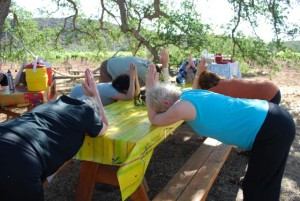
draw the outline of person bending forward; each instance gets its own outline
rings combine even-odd
[[[216,93],[206,90],[199,89],[182,91],[174,86],[158,83],[158,75],[153,64],[151,65],[147,73],[146,90],[146,99],[149,121],[156,126],[166,126],[181,120],[186,121],[198,135],[214,138],[226,144],[233,145],[246,150],[251,150],[251,155],[249,159],[248,167],[243,184],[243,193],[245,201],[255,201],[259,200],[270,201],[278,201],[280,196],[280,188],[285,166],[291,145],[295,136],[295,124],[290,114],[285,110],[277,105],[264,100],[235,98]]]

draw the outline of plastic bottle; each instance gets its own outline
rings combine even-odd
[[[10,70],[8,70],[7,75],[9,89],[10,91],[14,91],[15,90],[14,85],[13,78]]]
[[[202,52],[202,58],[203,58],[207,59],[208,55],[208,52],[205,48]]]
[[[202,59],[203,57],[206,61],[205,65],[207,68],[208,64],[212,64],[211,63],[208,53],[207,49],[204,49],[202,52]]]

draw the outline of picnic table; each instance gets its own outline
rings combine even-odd
[[[81,70],[71,69],[67,71],[69,72],[68,73],[71,75],[81,75],[79,74],[83,73],[85,72]]]
[[[208,65],[208,70],[209,70],[215,73],[223,76],[227,78],[225,79],[229,79],[234,77],[238,78],[242,78],[242,77],[239,66],[238,62],[234,62],[232,63],[230,62],[226,64],[222,64],[212,63]]]
[[[78,184],[76,191],[76,200],[91,200],[95,183],[105,183],[115,185],[120,187],[122,198],[124,200],[130,196],[132,200],[149,200],[147,193],[147,185],[144,176],[151,157],[155,148],[179,126],[183,123],[183,120],[169,126],[161,127],[152,126],[148,119],[146,106],[142,105],[136,106],[133,101],[119,101],[115,103],[107,106],[106,105],[105,110],[108,118],[109,128],[104,137],[91,138],[87,134],[83,145],[75,157],[75,159],[82,161]]]

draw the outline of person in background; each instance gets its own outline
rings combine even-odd
[[[180,65],[178,73],[176,77],[176,82],[179,84],[188,83],[192,84],[197,70],[197,69],[196,65],[197,67],[198,59],[196,58],[191,57],[193,56],[189,56],[187,60],[185,61]]]
[[[116,78],[118,76],[122,74],[127,74],[128,68],[130,64],[130,63],[134,63],[136,65],[139,82],[141,87],[145,86],[146,78],[145,76],[149,65],[151,64],[151,61],[131,56],[128,56],[124,57],[113,57],[106,60],[101,63],[100,70],[100,74],[99,81],[100,83],[105,82],[110,82]],[[168,65],[163,64],[163,59],[169,56],[168,52],[165,48],[163,49],[162,49],[160,53],[160,57],[162,65],[162,70],[165,77],[169,77],[168,66]],[[157,70],[161,70],[158,68],[157,66]]]
[[[17,72],[16,77],[12,80],[14,80],[14,84],[15,86],[19,86],[21,83],[26,86],[25,73],[23,71],[25,67],[25,63],[24,62],[22,66],[21,64],[21,67],[19,71]],[[5,73],[1,72],[0,73],[0,86],[8,86],[8,84],[7,75]],[[26,61],[25,59],[24,61]]]
[[[14,82],[15,86],[24,85],[22,86],[27,86],[26,79],[26,73],[24,72],[27,62],[25,58],[23,61],[23,64],[21,66],[14,79]]]
[[[21,116],[15,119],[0,123],[0,155],[1,159],[0,172],[0,193],[1,201],[22,200],[43,200],[43,182],[46,178],[54,173],[67,161],[71,159],[78,151],[82,145],[86,134],[92,137],[102,136],[107,132],[108,123],[106,115],[91,71],[87,69],[85,72],[85,80],[83,83],[83,89],[86,95],[80,99],[76,99],[63,95],[57,99],[38,106]]]
[[[8,86],[8,80],[6,75],[1,69],[3,62],[1,58],[0,59],[0,87],[3,86]]]
[[[122,74],[116,77],[112,82],[104,83],[98,83],[97,85],[97,89],[101,95],[101,100],[104,106],[108,105],[115,102],[119,100],[131,100],[135,97],[137,97],[140,93],[140,88],[138,80],[137,69],[136,65],[133,63],[131,63],[129,69],[129,75],[127,74]],[[83,88],[81,84],[79,84],[72,88],[70,92],[70,96],[74,98],[78,98],[84,95],[84,93]]]
[[[253,81],[241,79],[223,79],[219,76],[212,72],[207,70],[205,66],[206,61],[204,57],[197,63],[197,69],[195,78],[193,86],[194,89],[203,89],[212,91],[218,93],[237,98],[259,99],[268,101],[276,104],[280,104],[281,98],[281,94],[280,90],[274,83],[267,81]]]
[[[279,201],[281,184],[284,171],[290,148],[295,136],[295,124],[292,117],[288,112],[278,105],[264,100],[255,99],[235,98],[203,89],[186,90],[182,91],[177,87],[171,85],[158,83],[158,74],[155,69],[155,65],[150,65],[147,73],[146,92],[146,101],[149,121],[156,126],[167,126],[181,120],[186,121],[198,135],[214,138],[226,144],[233,145],[246,150],[251,150],[251,155],[249,159],[248,165],[243,184],[243,193],[245,201],[255,200],[274,201]]]
[[[7,75],[5,73],[1,72],[0,73],[0,86],[8,86],[8,82]]]

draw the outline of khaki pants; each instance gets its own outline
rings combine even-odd
[[[110,82],[112,81],[112,77],[109,74],[107,70],[107,64],[108,60],[106,60],[102,62],[100,67],[100,71],[99,82],[101,83]]]
[[[109,73],[108,74],[107,68],[107,64],[108,60],[106,60],[102,62],[100,67],[100,71],[99,82],[100,83],[112,82],[113,80]],[[142,79],[139,78],[139,81],[140,87],[145,86],[145,84]]]

